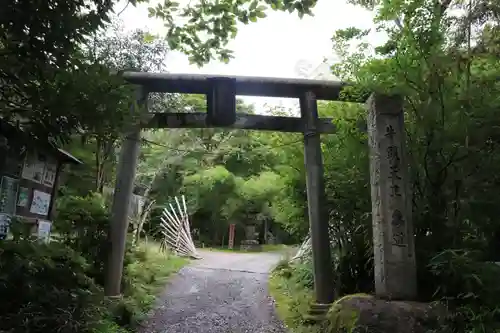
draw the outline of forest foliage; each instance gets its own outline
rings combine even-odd
[[[377,29],[388,34],[388,41],[383,45],[370,45],[370,32],[353,27],[336,31],[332,39],[333,49],[342,60],[332,65],[332,71],[338,78],[358,83],[349,93],[372,91],[405,96],[406,144],[408,150],[414,230],[418,269],[418,298],[422,301],[440,300],[450,307],[452,319],[438,331],[467,332],[492,332],[499,328],[498,306],[494,300],[498,294],[493,280],[498,274],[498,255],[494,250],[498,244],[497,197],[497,157],[499,150],[497,117],[499,89],[498,24],[498,5],[487,1],[423,1],[409,2],[352,2],[374,12]],[[331,145],[330,138],[325,138],[326,183],[330,221],[334,243],[333,253],[337,295],[360,292],[373,292],[371,224],[366,147],[366,138],[349,130],[338,134],[333,141],[342,140],[341,146]]]
[[[336,31],[332,37],[332,51],[341,59],[331,67],[333,75],[354,85],[344,93],[357,94],[371,91],[403,95],[418,270],[419,301],[444,300],[457,315],[450,323],[450,330],[458,332],[493,332],[499,325],[496,300],[499,295],[494,280],[500,269],[490,262],[499,261],[496,248],[500,238],[498,202],[500,126],[496,113],[499,107],[499,28],[500,8],[497,3],[485,0],[453,1],[449,0],[387,1],[351,0],[352,4],[373,12],[376,29],[389,37],[383,45],[370,44],[371,32],[352,27]],[[316,1],[257,1],[191,2],[186,8],[169,1],[150,9],[151,16],[162,19],[169,28],[168,36],[154,36],[145,31],[125,32],[109,25],[113,1],[52,1],[34,9],[35,2],[22,0],[9,3],[0,16],[1,31],[0,36],[0,101],[1,117],[38,136],[63,144],[85,162],[85,166],[69,170],[61,193],[66,196],[85,196],[113,185],[116,162],[124,132],[139,116],[130,112],[133,92],[115,73],[121,69],[168,70],[162,66],[169,50],[180,50],[188,54],[192,62],[201,64],[215,58],[228,62],[232,55],[226,44],[237,34],[237,22],[248,23],[264,17],[266,9],[296,11],[301,15],[310,13]],[[282,242],[298,243],[307,235],[308,230],[302,136],[293,134],[216,129],[179,130],[173,129],[144,132],[135,192],[146,197],[149,209],[144,211],[143,233],[155,237],[162,207],[175,195],[185,194],[197,241],[218,247],[226,243],[229,223],[236,223],[237,242],[243,236],[243,225],[258,225],[261,240],[267,239],[268,232]],[[337,295],[361,292],[373,293],[373,266],[367,137],[358,124],[367,118],[364,105],[341,102],[319,103],[320,115],[334,118],[338,133],[322,137],[327,211],[333,244],[332,253]],[[149,109],[172,108],[187,111],[203,111],[206,103],[202,95],[150,95]],[[304,291],[311,287],[311,264],[307,262],[287,273]],[[237,111],[249,113],[260,111],[239,101]],[[93,211],[92,216],[99,223],[108,221],[105,213]],[[82,251],[77,239],[66,237],[67,245]],[[288,110],[265,109],[268,114],[282,114]],[[34,250],[17,248],[30,259]],[[59,29],[52,29],[54,22],[60,22]]]

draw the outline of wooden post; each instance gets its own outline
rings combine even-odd
[[[228,243],[228,247],[229,249],[233,249],[234,245],[235,229],[235,224],[231,223],[229,226],[229,232]]]
[[[368,112],[368,130],[370,153],[370,168],[374,250],[375,286],[377,296],[390,299],[410,300],[415,298],[417,292],[414,235],[411,217],[411,203],[405,152],[404,116],[401,98],[374,94],[367,100]]]
[[[61,172],[64,166],[63,162],[57,161],[57,164],[55,178],[52,189],[51,190],[51,200],[49,206],[47,217],[49,221],[53,222],[55,215],[55,204],[57,199],[58,193],[58,189],[60,184],[60,180]]]
[[[122,277],[128,225],[128,218],[135,177],[140,147],[141,128],[137,123],[126,136],[123,142],[118,163],[116,182],[113,197],[110,232],[110,253],[107,264],[107,274],[104,289],[106,296],[118,296],[121,292],[121,283]],[[137,102],[131,107],[139,109],[145,102],[147,98],[147,93],[141,86],[137,93]]]
[[[323,168],[320,138],[320,134],[318,130],[318,115],[316,98],[314,93],[310,92],[306,92],[300,100],[301,116],[305,125],[304,138],[304,149],[306,173],[308,207],[312,244],[312,251],[314,275],[315,303],[311,312],[319,315],[325,312],[334,299],[334,286],[329,235],[328,220],[324,211],[324,189]]]

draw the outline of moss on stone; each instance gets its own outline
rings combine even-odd
[[[353,309],[344,308],[341,304],[333,304],[327,315],[327,320],[328,332],[346,332],[351,333],[356,328],[359,317],[359,313]]]
[[[366,294],[355,294],[345,296],[337,300],[332,306],[327,317],[327,321],[324,326],[324,331],[332,333],[427,333],[427,328],[429,323],[435,321],[437,313],[433,309],[431,305],[422,303],[413,302],[391,301],[381,300]]]
[[[373,298],[373,296],[368,294],[362,293],[355,293],[357,294],[352,294],[346,295],[340,298],[334,302],[334,304],[341,303],[347,300],[354,298]]]

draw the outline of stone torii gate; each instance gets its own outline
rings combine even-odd
[[[303,133],[306,175],[308,210],[312,244],[315,302],[312,306],[312,314],[323,314],[335,299],[327,215],[324,209],[324,185],[320,138],[321,133],[335,133],[335,127],[330,119],[318,118],[317,100],[337,101],[345,84],[332,81],[246,77],[232,77],[134,72],[124,72],[122,77],[130,83],[139,86],[136,107],[144,105],[149,92],[200,94],[207,95],[207,113],[148,113],[148,122],[135,127],[125,138],[119,160],[118,171],[113,201],[111,233],[111,248],[104,293],[109,296],[119,296],[128,221],[128,205],[132,193],[139,151],[141,128],[211,128],[215,127]],[[376,291],[378,296],[394,299],[412,299],[416,293],[414,248],[407,180],[404,151],[404,131],[402,105],[398,99],[374,94],[368,100],[369,111],[368,126],[370,154],[371,183]],[[242,114],[236,114],[236,95],[296,98],[300,100],[301,118]]]

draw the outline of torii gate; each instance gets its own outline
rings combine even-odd
[[[136,107],[145,103],[149,92],[203,94],[207,96],[207,113],[160,113],[150,114],[149,122],[135,127],[125,138],[120,155],[112,209],[111,248],[105,292],[109,296],[118,296],[120,292],[128,219],[128,205],[132,193],[140,145],[140,128],[223,128],[299,132],[303,133],[308,207],[312,246],[315,296],[315,303],[312,307],[312,313],[320,314],[325,312],[334,299],[334,278],[332,273],[328,218],[324,211],[324,189],[323,168],[320,141],[320,134],[336,132],[332,120],[318,118],[317,100],[338,101],[341,90],[347,85],[339,82],[297,79],[285,79],[250,77],[238,77],[132,72],[123,72],[123,76],[129,83],[140,86]],[[411,299],[416,295],[414,246],[411,219],[411,207],[407,196],[406,173],[404,169],[404,134],[402,106],[398,99],[373,94],[369,100],[368,132],[370,140],[372,192],[372,209],[374,233],[375,270],[377,295],[394,299]],[[296,98],[300,101],[301,118],[290,117],[236,114],[236,95]]]

